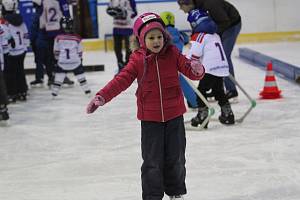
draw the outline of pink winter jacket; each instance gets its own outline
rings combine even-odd
[[[180,53],[176,47],[172,45],[168,45],[159,54],[150,53],[146,53],[146,50],[142,48],[133,52],[131,55],[128,63],[121,72],[114,77],[106,86],[97,93],[105,98],[105,102],[109,102],[113,98],[129,87],[136,78],[139,85],[136,92],[137,102],[137,118],[140,120],[149,121],[164,122],[180,116],[186,112],[183,96],[179,81],[179,71],[193,80],[200,80],[204,75],[204,68],[203,70],[203,74],[197,76],[191,72],[191,64],[190,60]]]

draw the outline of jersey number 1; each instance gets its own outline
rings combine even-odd
[[[218,47],[219,51],[220,52],[222,61],[226,60],[225,59],[222,49],[221,45],[219,45],[221,44],[217,42],[216,41],[215,46]]]
[[[70,50],[69,49],[65,49],[66,53],[66,58],[69,59],[70,59]]]

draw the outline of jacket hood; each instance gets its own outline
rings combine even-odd
[[[21,15],[19,14],[15,14],[15,13],[13,14],[9,14],[4,17],[8,22],[14,26],[19,26],[23,23],[23,19]]]

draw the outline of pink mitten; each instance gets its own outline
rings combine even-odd
[[[93,113],[99,106],[103,106],[105,104],[105,100],[102,96],[98,95],[96,95],[91,101],[88,105],[86,110],[87,114]]]
[[[205,70],[201,62],[196,60],[192,60],[191,63],[192,73],[197,76],[203,76],[205,72]]]

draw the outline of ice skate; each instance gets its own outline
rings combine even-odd
[[[177,195],[173,196],[170,196],[170,200],[184,200],[183,196],[181,195]]]
[[[42,78],[41,80],[37,79],[35,80],[30,82],[30,85],[33,87],[42,87],[44,82],[43,82]]]
[[[9,95],[8,98],[8,102],[9,104],[13,104],[17,102],[17,96],[15,95]]]
[[[25,92],[23,93],[19,93],[17,97],[17,100],[22,101],[27,101],[27,93]]]
[[[203,123],[208,116],[208,108],[206,107],[200,107],[198,110],[198,111],[197,115],[193,118],[191,120],[191,124],[193,127],[197,127]],[[208,125],[208,121],[204,127],[206,129]]]
[[[86,96],[91,97],[91,90],[86,90],[85,93]]]
[[[6,105],[1,105],[0,108],[0,126],[7,126],[8,124],[9,116],[8,111]]]
[[[231,107],[229,103],[225,104],[225,105],[221,107],[221,115],[219,116],[219,120],[222,124],[231,125],[235,123],[234,115],[232,111]]]
[[[58,94],[53,92],[51,93],[52,99],[53,100],[57,99]]]

